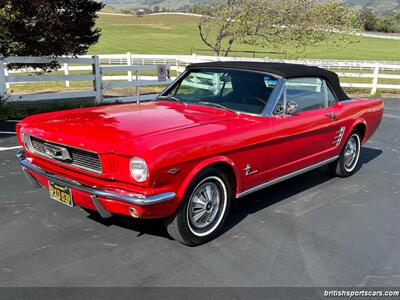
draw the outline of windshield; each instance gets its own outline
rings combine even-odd
[[[210,106],[241,112],[255,114],[261,114],[272,93],[277,83],[276,78],[264,73],[236,70],[208,69],[191,70],[170,89],[161,96],[170,97],[171,100],[184,102],[184,103]]]

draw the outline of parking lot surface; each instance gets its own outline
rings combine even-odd
[[[49,199],[47,190],[30,188],[19,167],[15,155],[17,143],[13,134],[15,122],[0,123],[0,286],[219,286],[400,286],[400,100],[386,100],[384,120],[375,135],[363,148],[358,172],[349,179],[332,178],[324,167],[263,190],[247,197],[236,201],[222,235],[213,241],[195,248],[186,247],[170,239],[159,220],[146,221],[125,217],[115,217],[107,221],[78,208],[70,208]]]

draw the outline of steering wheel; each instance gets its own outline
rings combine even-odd
[[[253,95],[248,95],[243,98],[242,103],[249,104],[256,102],[260,102],[263,104],[261,105],[266,105],[266,101],[261,98],[258,97]]]

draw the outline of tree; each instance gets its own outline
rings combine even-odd
[[[352,41],[351,36],[347,34],[360,29],[360,24],[357,11],[335,1],[321,2],[317,0],[222,0],[212,5],[200,7],[197,12],[203,15],[199,24],[199,33],[203,42],[218,55],[227,56],[235,43],[264,47],[281,47],[292,43],[298,49],[303,49],[307,46],[314,45],[323,42],[332,42],[339,41],[343,43]]]
[[[375,31],[394,33],[400,33],[400,11],[395,11],[391,13],[380,17],[379,17],[377,21],[376,27]]]
[[[368,31],[376,31],[377,23],[378,19],[374,12],[372,10],[368,9],[369,10],[362,10],[360,13],[360,18],[365,30]]]
[[[388,13],[384,15],[379,15],[375,14],[372,10],[364,10],[360,12],[360,18],[366,31],[387,32],[396,33],[400,33],[400,10],[395,11]]]
[[[186,12],[189,13],[198,14],[196,13],[201,13],[203,8],[203,6],[202,5],[198,5],[197,4],[189,6]]]
[[[392,27],[391,25],[392,32],[400,33],[400,10],[396,10],[392,15]]]
[[[96,13],[103,7],[102,3],[91,0],[56,0],[52,1],[42,0],[29,1],[21,0],[0,0],[0,53],[4,56],[11,56],[15,55],[24,56],[46,56],[79,55],[86,53],[89,47],[97,42],[100,36],[100,30],[94,26],[97,17]]]
[[[257,15],[259,0],[222,0],[207,6],[197,7],[193,7],[191,11],[203,15],[198,26],[200,36],[203,42],[218,55],[227,56],[229,53],[233,44],[240,39],[250,35],[250,31],[254,26],[254,21],[252,20],[252,16]]]

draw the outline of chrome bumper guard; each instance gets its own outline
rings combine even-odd
[[[84,185],[76,181],[64,178],[54,174],[49,173],[37,166],[31,163],[25,156],[24,152],[22,151],[16,154],[25,175],[30,183],[36,187],[41,186],[38,182],[28,171],[29,170],[57,184],[90,194],[94,204],[100,213],[103,208],[105,216],[108,213],[96,198],[97,197],[107,198],[139,206],[151,205],[161,203],[175,198],[175,193],[171,192],[162,193],[146,197],[147,196],[128,196],[113,192],[111,192]]]

